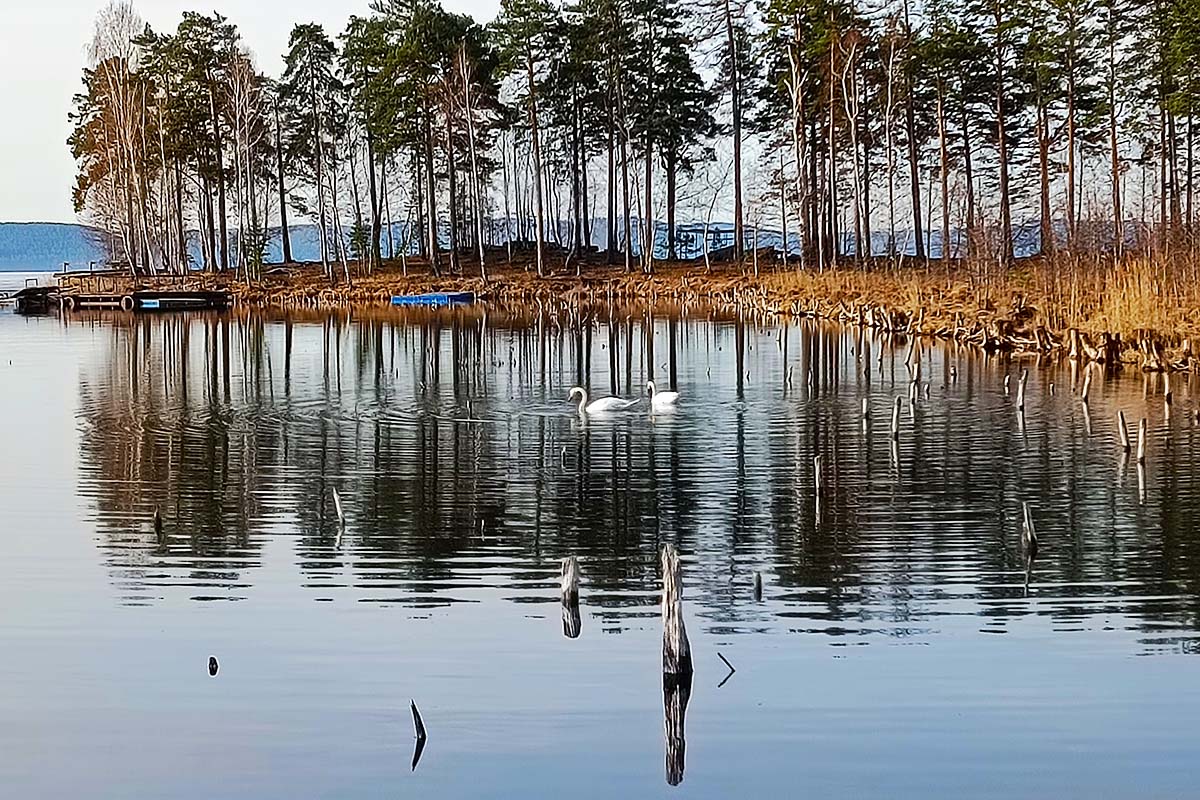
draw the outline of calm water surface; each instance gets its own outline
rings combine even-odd
[[[0,782],[7,797],[196,798],[499,797],[1191,797],[1200,776],[1200,635],[1200,492],[1195,387],[1177,376],[1172,407],[1138,374],[1094,378],[1086,410],[1067,366],[993,360],[951,348],[925,349],[920,370],[930,392],[909,403],[906,345],[831,327],[621,315],[528,317],[493,310],[346,317],[174,316],[0,317],[0,644]],[[683,553],[686,617],[697,663],[682,750],[665,742],[657,546],[674,541]],[[580,419],[564,399],[581,382],[596,395],[638,393],[648,376],[683,393],[677,414]],[[582,564],[581,635],[567,639],[557,594],[559,559],[569,554]],[[1116,410],[1148,421],[1148,467],[1124,463],[1114,435]],[[1042,544],[1027,583],[1020,546],[1021,501],[1030,502]],[[421,707],[430,739],[414,772],[410,697]],[[1003,386],[1030,369],[1024,419]],[[890,403],[904,396],[898,446],[889,441]],[[826,497],[814,500],[813,455],[826,462]],[[347,511],[340,540],[331,494],[336,487]],[[165,523],[161,541],[150,523],[157,506]],[[765,579],[761,601],[751,591],[755,571]]]

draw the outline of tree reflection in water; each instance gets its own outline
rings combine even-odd
[[[907,342],[808,322],[778,326],[727,313],[690,318],[609,307],[514,313],[486,309],[275,316],[261,314],[80,317],[72,325],[100,325],[108,345],[81,375],[81,492],[93,507],[104,561],[127,603],[148,603],[182,591],[199,600],[248,597],[268,552],[293,569],[296,583],[313,596],[435,607],[478,598],[478,589],[499,588],[512,603],[553,603],[559,558],[575,554],[586,561],[586,600],[603,631],[618,632],[655,615],[657,543],[674,540],[694,565],[691,597],[703,631],[817,631],[829,636],[935,637],[939,615],[964,603],[990,629],[1035,613],[1075,622],[1118,611],[1142,622],[1147,649],[1171,644],[1163,629],[1196,630],[1200,545],[1188,522],[1200,504],[1194,428],[1184,412],[1163,418],[1160,403],[1129,380],[1099,376],[1091,390],[1092,439],[1066,389],[1050,395],[1047,383],[1071,386],[1065,367],[1031,372],[1024,432],[1000,388],[1009,364],[953,347],[919,349],[932,397],[904,410],[898,441],[890,443],[884,409],[907,394]],[[633,395],[652,373],[684,391],[679,414],[653,419],[644,411],[582,422],[564,399],[570,386]],[[1151,421],[1149,463],[1138,475],[1143,491],[1118,473],[1119,453],[1106,426],[1118,405]],[[1020,502],[1040,508],[1038,570],[1039,604],[1024,600]],[[341,550],[330,490],[339,488],[350,520]],[[755,571],[771,573],[771,601],[756,604],[749,588]],[[826,468],[826,490],[818,508],[811,465],[819,453]],[[865,396],[879,419],[863,425],[860,409]],[[159,506],[164,534],[156,538],[150,519]]]

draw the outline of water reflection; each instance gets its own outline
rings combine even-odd
[[[483,309],[276,317],[260,315],[81,318],[68,326],[100,325],[107,340],[101,357],[84,365],[80,382],[81,491],[93,510],[104,562],[125,603],[153,604],[173,596],[232,602],[250,596],[266,562],[281,566],[306,597],[422,608],[477,602],[493,595],[537,608],[553,602],[563,556],[584,560],[584,608],[604,632],[620,632],[656,616],[656,546],[674,541],[688,560],[690,602],[709,633],[816,632],[838,642],[889,637],[928,641],[972,616],[975,626],[995,633],[1022,616],[1047,615],[1063,630],[1118,624],[1138,631],[1144,650],[1191,648],[1200,609],[1200,547],[1188,522],[1199,510],[1192,383],[1176,387],[1173,416],[1153,387],[1096,371],[1084,405],[1071,367],[1008,363],[954,347],[931,347],[810,323],[769,326],[736,314],[685,318],[608,308],[526,314]],[[646,402],[629,414],[581,420],[565,399],[570,386],[634,397],[654,378],[683,394],[678,413],[650,416]],[[1147,456],[1131,486],[1115,431],[1117,409],[1148,419]],[[1022,501],[1038,508],[1037,604],[1024,600],[1028,568],[1021,549]],[[770,574],[773,591],[765,603],[746,590],[758,570]],[[1003,389],[1029,371],[1020,413]],[[564,605],[563,633],[578,636],[583,618]],[[898,398],[904,409],[891,436],[885,413]],[[344,534],[332,498],[336,488],[345,507]],[[814,462],[822,465],[822,491],[814,492]],[[928,390],[910,394],[913,373]]]

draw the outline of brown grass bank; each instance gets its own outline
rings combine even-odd
[[[1200,260],[1132,259],[1027,259],[1008,269],[986,264],[904,264],[846,265],[820,271],[761,261],[757,274],[751,264],[715,264],[711,271],[694,262],[658,262],[653,275],[630,273],[596,259],[577,265],[556,263],[548,276],[540,279],[525,262],[489,267],[488,281],[480,280],[475,268],[464,265],[465,274],[434,277],[425,262],[410,258],[407,271],[390,262],[369,274],[354,266],[350,283],[330,284],[315,265],[293,265],[253,282],[234,282],[230,286],[243,306],[298,308],[385,306],[394,294],[436,291],[469,291],[490,302],[556,307],[610,302],[671,303],[687,308],[735,309],[768,315],[809,316],[858,324],[886,331],[954,339],[991,350],[1062,351],[1091,360],[1133,362],[1148,370],[1200,368],[1191,343],[1200,340]],[[198,279],[204,284],[229,283],[213,275]]]

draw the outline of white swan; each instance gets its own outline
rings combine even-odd
[[[674,410],[679,398],[678,392],[672,391],[666,391],[660,392],[656,390],[654,381],[647,381],[647,387],[649,394],[651,405],[651,410],[656,412],[669,411]]]
[[[598,399],[589,403],[587,391],[578,386],[571,389],[568,396],[568,400],[573,400],[578,394],[579,400],[579,413],[593,414],[624,410],[638,403],[638,399],[625,399],[611,396]]]

